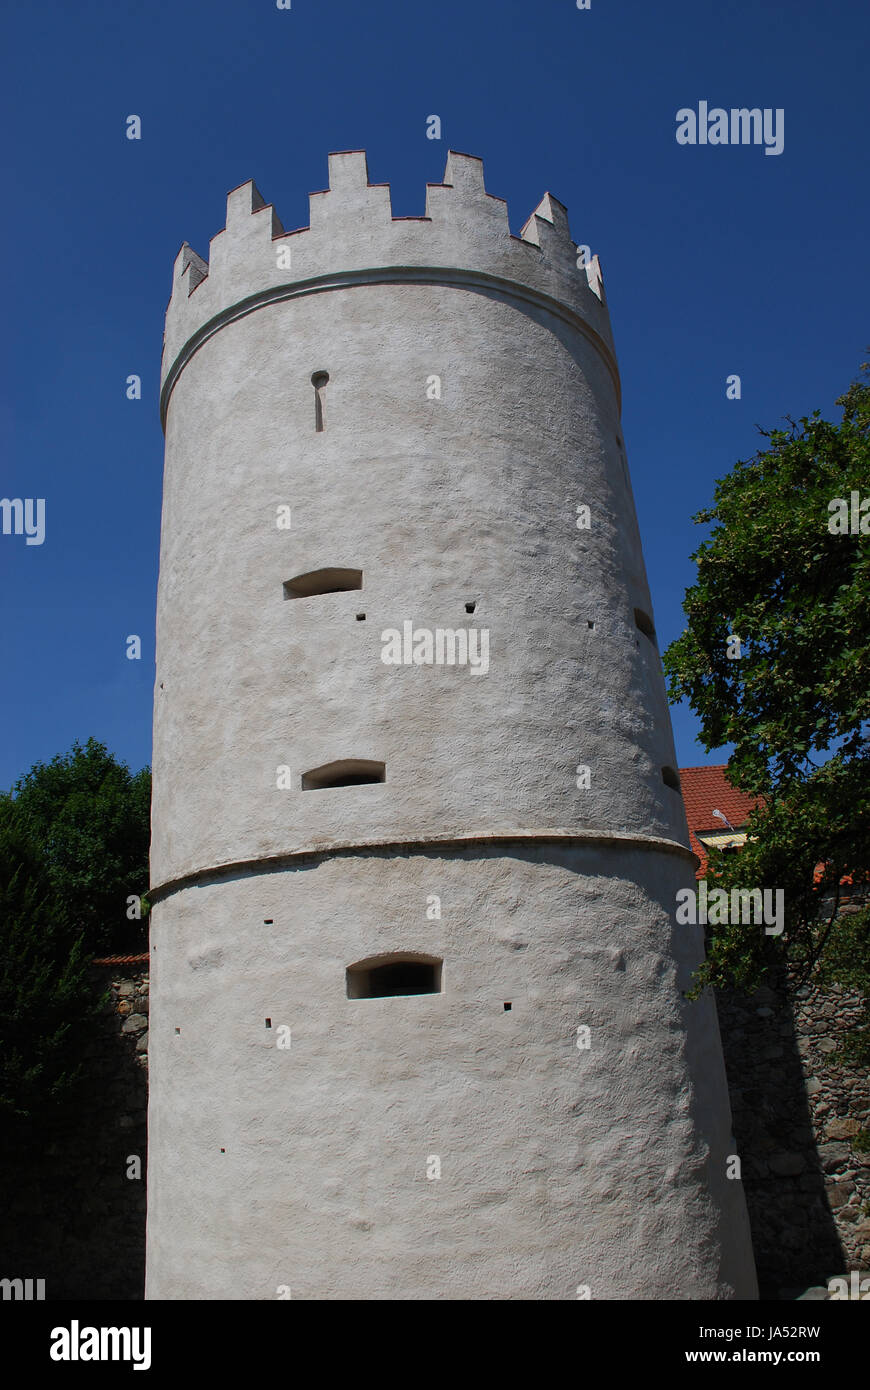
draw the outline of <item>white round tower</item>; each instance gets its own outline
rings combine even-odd
[[[311,195],[310,227],[286,234],[251,182],[233,191],[207,264],[184,245],[166,319],[161,405],[166,434],[155,703],[147,1297],[153,1298],[466,1299],[754,1297],[754,1270],[741,1183],[727,1178],[730,1113],[713,1000],[684,1000],[702,929],[675,925],[677,889],[695,883],[661,668],[621,434],[619,380],[597,258],[585,265],[559,202],[547,195],[516,239],[502,201],[485,193],[481,161],[451,152],[443,184],[428,187],[425,217],[392,219],[388,186],[369,185],[363,152],[330,155],[328,191]]]

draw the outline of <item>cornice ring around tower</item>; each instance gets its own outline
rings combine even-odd
[[[271,304],[314,294],[360,286],[392,284],[437,285],[466,289],[473,292],[496,292],[502,296],[539,309],[559,318],[587,338],[597,350],[612,378],[617,402],[617,409],[621,411],[621,385],[615,356],[604,340],[581,315],[564,302],[520,282],[481,271],[437,266],[391,266],[336,272],[297,282],[269,287],[229,306],[203,324],[185,343],[168,369],[160,394],[160,419],[164,432],[170,396],[181,373],[189,360],[209,339],[229,324]]]
[[[555,828],[540,830],[516,830],[473,832],[405,838],[377,837],[302,846],[296,849],[194,869],[151,887],[147,896],[152,904],[182,889],[236,874],[280,871],[300,863],[377,851],[396,854],[437,852],[442,849],[452,849],[477,846],[594,844],[652,850],[677,856],[697,867],[700,861],[693,851],[679,842],[662,837],[624,832],[585,831]]]

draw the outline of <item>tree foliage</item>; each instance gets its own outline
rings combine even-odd
[[[144,895],[148,880],[150,773],[146,768],[134,776],[92,738],[46,764],[36,764],[8,794],[0,794],[0,1157],[29,1148],[34,1154],[65,1108],[72,1105],[86,1074],[86,1055],[95,1038],[95,1020],[106,999],[89,966],[94,954],[115,950],[134,952],[145,946],[145,921],[127,918],[127,897]]]
[[[727,774],[734,785],[760,798],[744,849],[736,856],[711,855],[709,874],[721,887],[767,887],[784,890],[786,926],[782,938],[766,937],[757,928],[736,924],[715,929],[701,983],[751,985],[774,959],[805,976],[816,967],[869,991],[870,965],[864,915],[841,916],[842,878],[865,881],[870,864],[870,535],[835,532],[833,501],[870,497],[870,367],[864,363],[861,376],[836,403],[843,407],[840,423],[824,421],[818,412],[763,435],[767,445],[716,484],[713,504],[694,519],[714,528],[695,553],[696,580],[685,596],[686,631],[666,650],[664,664],[672,700],[687,699],[701,721],[701,739],[707,749],[733,744]],[[729,638],[740,640],[740,659],[729,659]]]
[[[106,747],[92,738],[83,746],[76,742],[68,754],[55,756],[49,763],[37,763],[13,788],[16,811],[23,829],[41,851],[60,913],[74,935],[83,934],[85,948],[91,951],[135,951],[144,947],[144,924],[127,918],[127,898],[131,896],[144,897],[148,884],[149,820],[151,781],[147,767],[134,774],[107,751]]]
[[[71,1099],[82,1076],[82,1056],[92,1021],[100,1005],[100,997],[90,977],[81,939],[72,938],[67,924],[57,912],[51,880],[38,845],[25,833],[11,798],[3,795],[0,799],[0,1152],[32,1138],[53,1109]]]

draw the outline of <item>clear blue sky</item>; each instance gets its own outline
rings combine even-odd
[[[448,146],[484,157],[488,191],[507,199],[514,232],[548,189],[568,206],[573,236],[601,254],[623,382],[625,435],[661,644],[677,636],[700,529],[690,520],[734,461],[756,451],[755,425],[834,407],[870,343],[867,310],[867,85],[870,9],[860,0],[739,0],[727,6],[696,0],[594,0],[586,12],[570,0],[294,0],[288,12],[268,0],[46,1],[5,6],[0,81],[5,198],[3,219],[2,496],[46,498],[46,542],[29,548],[22,537],[0,536],[3,731],[0,786],[91,733],[135,768],[149,761],[162,456],[157,400],[162,328],[174,256],[185,239],[206,256],[210,237],[223,227],[226,191],[252,176],[288,228],[308,223],[307,192],[325,187],[327,151],[365,147],[372,181],[391,183],[394,215],[422,213],[425,181],[440,181]],[[785,151],[768,157],[760,147],[679,147],[675,112],[699,103],[785,109]],[[681,765],[707,762],[688,709],[673,711]],[[141,143],[125,139],[125,118],[135,112],[144,121]],[[742,401],[726,401],[725,378],[742,375]],[[142,375],[143,400],[125,399],[125,378]],[[126,660],[125,637],[142,636],[143,660]],[[426,116],[442,118],[442,141],[426,139]]]

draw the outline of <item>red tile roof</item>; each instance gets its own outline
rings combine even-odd
[[[708,855],[697,834],[714,833],[727,833],[729,827],[711,813],[715,809],[720,810],[736,830],[744,827],[757,799],[734,788],[725,776],[726,764],[704,767],[680,768],[681,786],[690,834],[691,847],[702,861],[695,877],[702,878],[706,872]]]

